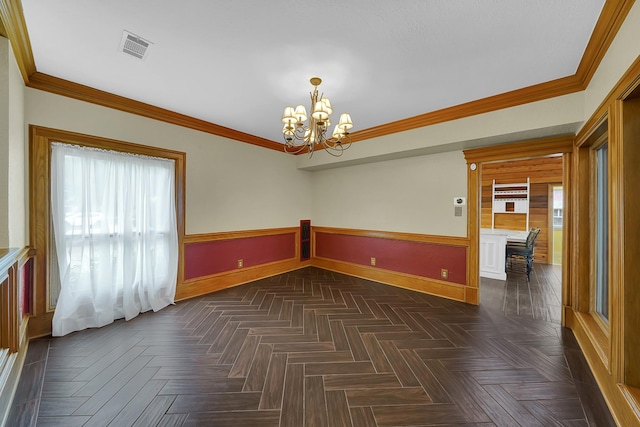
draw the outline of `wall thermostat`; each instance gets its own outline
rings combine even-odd
[[[455,197],[454,200],[454,206],[461,206],[466,205],[466,197]]]

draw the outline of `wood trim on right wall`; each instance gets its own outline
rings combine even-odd
[[[638,57],[577,135],[574,146],[574,165],[572,173],[571,206],[575,213],[570,243],[571,255],[569,300],[565,307],[566,326],[572,329],[617,424],[623,426],[640,426],[640,336],[637,331],[640,326],[640,288],[637,281],[640,276],[640,257],[638,212],[640,208],[640,169],[640,81],[640,57]],[[608,144],[607,186],[608,190],[607,206],[609,219],[608,226],[608,322],[602,322],[593,306],[596,291],[592,282],[594,257],[593,229],[594,225],[593,199],[596,189],[593,177],[594,164],[592,150],[605,138]]]

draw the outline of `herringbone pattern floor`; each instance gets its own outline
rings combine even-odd
[[[415,426],[438,425],[561,426],[614,425],[570,331],[554,323],[507,315],[503,311],[468,305],[313,268],[307,268],[179,303],[157,313],[146,313],[129,322],[119,321],[105,328],[80,332],[61,338],[33,341],[18,394],[25,397],[12,413],[13,425],[63,426],[327,426]]]

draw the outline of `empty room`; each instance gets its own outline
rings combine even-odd
[[[423,1],[384,2],[196,1],[0,0],[0,426],[386,426],[499,425],[640,426],[640,265],[638,258],[640,186],[640,7],[633,0]]]

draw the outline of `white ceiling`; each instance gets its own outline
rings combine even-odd
[[[281,143],[281,115],[285,105],[309,104],[309,78],[316,75],[324,79],[320,89],[331,99],[336,118],[341,111],[351,113],[355,131],[574,74],[575,73],[605,0],[325,0],[321,2],[285,0],[21,0],[37,71]],[[118,51],[124,29],[154,43],[144,62]]]

